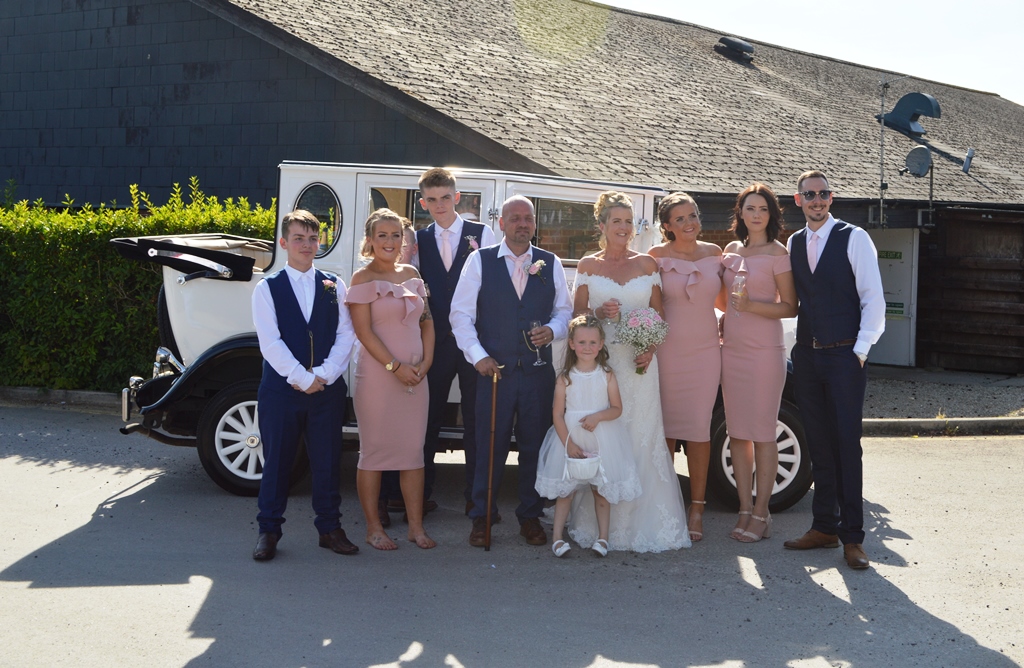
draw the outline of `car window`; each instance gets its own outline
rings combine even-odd
[[[314,183],[303,189],[296,201],[294,208],[310,211],[321,222],[320,239],[320,246],[317,257],[321,257],[328,253],[340,236],[343,223],[343,218],[341,206],[337,197],[331,188],[321,183]]]

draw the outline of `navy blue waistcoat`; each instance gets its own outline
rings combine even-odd
[[[296,360],[308,370],[323,363],[336,341],[339,316],[337,288],[330,290],[323,286],[323,280],[332,280],[337,286],[337,277],[316,270],[314,283],[315,293],[310,321],[306,322],[285,270],[283,269],[266,278],[274,304],[279,331],[282,339]],[[294,392],[286,378],[277,373],[265,359],[263,365],[262,387],[279,391]]]
[[[536,275],[529,275],[522,299],[518,297],[507,267],[505,258],[498,258],[499,245],[480,249],[482,277],[477,303],[476,325],[479,341],[487,353],[508,369],[521,365],[525,372],[530,373],[551,368],[532,366],[536,359],[536,353],[528,347],[524,332],[528,330],[530,321],[540,321],[544,326],[548,323],[554,310],[555,292],[553,265],[555,261],[554,254],[532,247],[532,262],[543,260],[545,264]],[[541,348],[541,358],[551,365],[551,347]]]
[[[464,265],[467,258],[472,251],[467,237],[474,237],[478,248],[482,245],[483,224],[463,220],[462,234],[450,269],[446,270],[437,247],[435,232],[436,222],[416,232],[421,277],[428,286],[428,302],[434,324],[436,340],[447,337],[451,331],[449,318],[452,298]]]
[[[861,311],[855,276],[847,254],[849,239],[855,227],[838,219],[829,236],[813,274],[810,270],[807,258],[807,227],[793,234],[791,246],[791,263],[799,304],[797,328],[797,343],[811,345],[814,339],[824,345],[857,338],[860,329]]]

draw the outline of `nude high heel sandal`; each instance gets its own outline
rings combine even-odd
[[[766,517],[761,517],[752,515],[751,518],[764,524],[764,528],[760,535],[748,530],[743,532],[738,538],[739,542],[751,543],[760,541],[762,538],[767,539],[771,537],[772,529],[772,518],[770,514]]]
[[[692,529],[688,529],[689,538],[694,542],[698,542],[702,540],[703,535],[702,528],[703,528],[702,524],[703,508],[706,504],[706,500],[692,500],[690,511],[694,510],[693,506],[698,505],[702,506],[701,511],[701,516],[699,520],[701,523],[701,531],[696,531]],[[689,519],[689,513],[688,515],[688,521]]]
[[[729,537],[735,540],[739,540],[740,536],[743,534],[744,530],[738,527],[734,527],[732,531],[729,533]],[[738,515],[752,515],[751,511],[738,510]]]

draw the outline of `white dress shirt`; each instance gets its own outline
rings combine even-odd
[[[446,228],[451,232],[448,236],[448,242],[450,246],[452,258],[456,258],[459,245],[463,236],[464,220],[461,215],[457,215],[455,220],[450,227]],[[479,244],[481,248],[496,244],[496,238],[493,232],[489,226],[483,224],[483,231]],[[437,245],[438,252],[443,258],[444,254],[442,250],[444,228],[433,220],[435,241]],[[413,265],[419,268],[419,254],[417,253],[412,260]]]
[[[477,313],[477,301],[481,287],[482,273],[482,265],[478,252],[473,252],[468,258],[464,266],[452,300],[450,316],[450,323],[458,346],[470,363],[474,365],[490,355],[480,343],[475,325]],[[555,262],[552,268],[555,287],[555,296],[553,310],[546,325],[551,328],[554,340],[565,338],[572,313],[572,302],[569,296],[567,280],[560,259],[555,255]],[[515,265],[513,259],[514,255],[503,240],[499,246],[498,257],[504,257],[511,278]],[[533,246],[527,252],[532,261]]]
[[[339,316],[335,341],[327,357],[321,365],[308,370],[295,358],[281,337],[274,302],[269,287],[264,279],[257,284],[252,297],[253,318],[262,355],[276,372],[285,378],[290,385],[296,385],[304,391],[310,387],[318,376],[325,379],[328,385],[333,384],[344,372],[348,366],[355,337],[348,309],[344,304],[347,291],[345,283],[339,278],[336,282]],[[305,273],[286,265],[285,270],[306,322],[309,320],[317,290],[325,288],[316,285],[315,266]]]
[[[847,249],[847,256],[855,276],[856,286],[860,301],[861,314],[860,325],[854,352],[858,354],[867,354],[871,346],[876,343],[884,331],[885,325],[885,299],[878,266],[877,251],[868,233],[861,228],[855,226],[849,238]],[[828,219],[816,232],[806,227],[805,236],[808,245],[812,235],[818,236],[817,253],[815,261],[819,260],[836,222],[830,213]],[[792,235],[787,242],[788,249],[792,251]]]

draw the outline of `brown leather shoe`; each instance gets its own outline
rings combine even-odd
[[[476,547],[486,547],[486,519],[482,517],[473,519],[473,524],[469,539],[470,545]]]
[[[383,528],[388,528],[391,524],[391,519],[388,510],[388,506],[385,500],[379,498],[378,503],[378,513],[380,522]]]
[[[260,533],[252,556],[254,560],[261,561],[265,561],[273,559],[276,554],[276,548],[277,544],[280,539],[280,534],[268,533]]]
[[[803,550],[819,548],[835,548],[839,546],[838,536],[824,533],[810,528],[804,535],[797,539],[785,541],[783,546],[787,549],[798,550]]]
[[[330,549],[336,553],[344,555],[353,555],[359,552],[359,548],[348,540],[345,532],[341,527],[326,534],[321,534],[319,538],[319,546]]]
[[[868,569],[870,562],[861,544],[851,544],[844,544],[844,556],[850,568],[857,570]]]
[[[539,519],[535,518],[526,518],[521,523],[521,527],[520,534],[525,538],[527,543],[531,545],[545,545],[547,541],[547,536],[543,528],[540,523]]]

